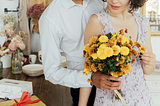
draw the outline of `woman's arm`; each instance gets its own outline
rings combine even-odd
[[[79,102],[78,106],[87,106],[88,101],[90,93],[92,88],[90,87],[81,87],[80,90],[79,98]]]
[[[155,69],[156,65],[155,63],[156,59],[156,55],[152,52],[151,39],[151,38],[150,23],[149,25],[148,23],[148,32],[146,37],[146,41],[147,53],[144,53],[141,58],[142,60],[143,73],[147,75],[151,74]]]

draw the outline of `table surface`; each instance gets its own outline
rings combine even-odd
[[[35,95],[43,102],[48,106],[72,106],[72,102],[70,92],[70,88],[59,85],[55,85],[51,83],[48,81],[46,81],[44,75],[39,76],[35,77],[31,77],[26,75],[26,74],[23,73],[18,75],[18,74],[16,75],[12,74],[11,69],[12,68],[5,68],[7,69],[3,69],[3,78],[18,80],[26,81],[30,81],[32,82],[33,90],[33,95]],[[3,101],[3,99],[0,99],[0,101]]]

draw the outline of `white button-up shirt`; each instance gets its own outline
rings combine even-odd
[[[89,19],[92,14],[99,11],[103,8],[103,4],[102,0],[83,0],[83,5],[79,4],[75,4],[72,0],[53,0],[53,1],[44,12],[41,17],[39,21],[39,26],[41,43],[42,53],[42,60],[44,71],[45,79],[48,80],[54,84],[58,84],[63,85],[69,87],[77,88],[80,87],[90,87],[90,85],[87,81],[87,79],[91,77],[91,75],[83,75],[83,64],[84,60],[85,60],[83,56],[84,40],[84,31],[87,23]],[[60,67],[62,61],[61,57],[60,48],[64,52],[66,57],[67,63],[67,68]]]

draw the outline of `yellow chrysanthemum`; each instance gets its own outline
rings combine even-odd
[[[119,60],[119,64],[123,64],[125,62],[125,58],[126,57],[122,56],[121,57]]]
[[[84,75],[89,75],[85,72],[83,72]]]
[[[87,82],[90,83],[92,82],[91,79],[87,79]]]
[[[119,63],[118,63],[116,64],[115,65],[115,66],[119,66]]]
[[[97,48],[98,46],[98,44],[94,44],[90,47]]]
[[[125,73],[122,72],[118,72],[118,76],[121,76]]]
[[[88,64],[85,60],[83,63],[84,67],[87,67],[88,65]]]
[[[99,47],[99,49],[104,49],[108,46],[105,44],[101,44]]]
[[[128,56],[132,56],[133,54],[131,50],[128,55]]]
[[[141,53],[145,53],[146,49],[146,47],[142,45],[141,46],[140,48],[139,46],[139,52]]]
[[[107,48],[102,49],[104,48],[98,48],[97,54],[100,59],[107,59],[105,58],[109,57],[113,55],[113,49],[109,47],[105,47]]]
[[[98,57],[97,53],[94,53],[90,56],[94,59],[97,59]]]
[[[119,76],[118,73],[119,72],[111,71],[110,74],[114,77],[118,77]]]
[[[129,43],[127,46],[129,49],[129,51],[132,51],[133,48],[132,47]]]
[[[114,32],[113,31],[112,36],[115,36],[117,34]]]
[[[91,72],[91,67],[89,66],[85,66],[87,67],[84,67],[83,71],[88,74]]]
[[[90,44],[92,44],[96,42],[97,41],[97,37],[92,37],[90,40]]]
[[[113,45],[115,46],[112,46],[113,51],[113,55],[118,55],[119,54],[121,49],[118,45]]]
[[[93,65],[92,63],[91,68],[94,73],[95,71],[96,73],[97,69],[94,63]]]
[[[125,46],[122,46],[121,49],[120,53],[123,55],[125,55],[125,56],[129,54],[129,48]]]
[[[118,38],[118,42],[119,42],[123,45],[128,41],[129,44],[129,40],[126,40],[128,39],[124,36],[119,36]]]
[[[138,52],[137,51],[133,49],[132,52],[135,57],[139,56],[138,55]]]
[[[130,42],[128,38],[126,36],[126,44],[129,44]]]
[[[129,40],[130,45],[133,46],[133,41],[131,40]]]
[[[122,71],[124,75],[128,73],[131,69],[131,64],[129,62],[127,65],[123,65],[125,64],[121,65],[121,71]]]
[[[88,58],[89,56],[89,54],[87,53],[85,53],[84,57]]]
[[[130,56],[127,56],[127,60],[130,61]]]
[[[136,59],[134,57],[131,62],[133,64],[134,63]]]
[[[107,57],[106,52],[105,54],[104,49],[100,48],[98,48],[97,54],[99,59],[106,59]]]
[[[88,50],[89,55],[91,56],[94,52],[94,48],[92,47],[91,46]]]
[[[103,70],[102,67],[103,64],[98,64],[98,68],[101,72]]]
[[[116,45],[117,43],[117,41],[116,37],[112,37],[108,42],[110,46]]]
[[[121,29],[120,32],[121,35],[124,35],[124,29]]]
[[[104,35],[103,35],[99,37],[99,41],[102,42],[108,42],[108,37]]]
[[[113,55],[113,49],[109,47],[107,47],[104,52],[106,53],[104,54],[108,57],[114,56]]]
[[[84,46],[84,50],[87,52],[90,45],[91,44],[87,44]]]
[[[124,72],[119,72],[111,71],[110,74],[114,77],[118,77],[124,74],[122,73]]]
[[[134,45],[138,47],[137,48],[141,47],[141,44],[140,43],[136,41],[135,43],[134,41]]]

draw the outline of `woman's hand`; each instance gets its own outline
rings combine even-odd
[[[150,74],[154,71],[156,64],[155,66],[156,56],[154,53],[144,53],[142,56],[141,54],[142,64],[144,70],[144,74]]]
[[[114,77],[104,74],[101,72],[96,72],[92,75],[91,80],[92,80],[91,84],[92,84],[98,88],[102,90],[108,89],[109,90],[116,90],[120,89],[120,84],[121,86],[122,82],[112,82],[108,80],[121,81],[121,79],[119,78]]]

